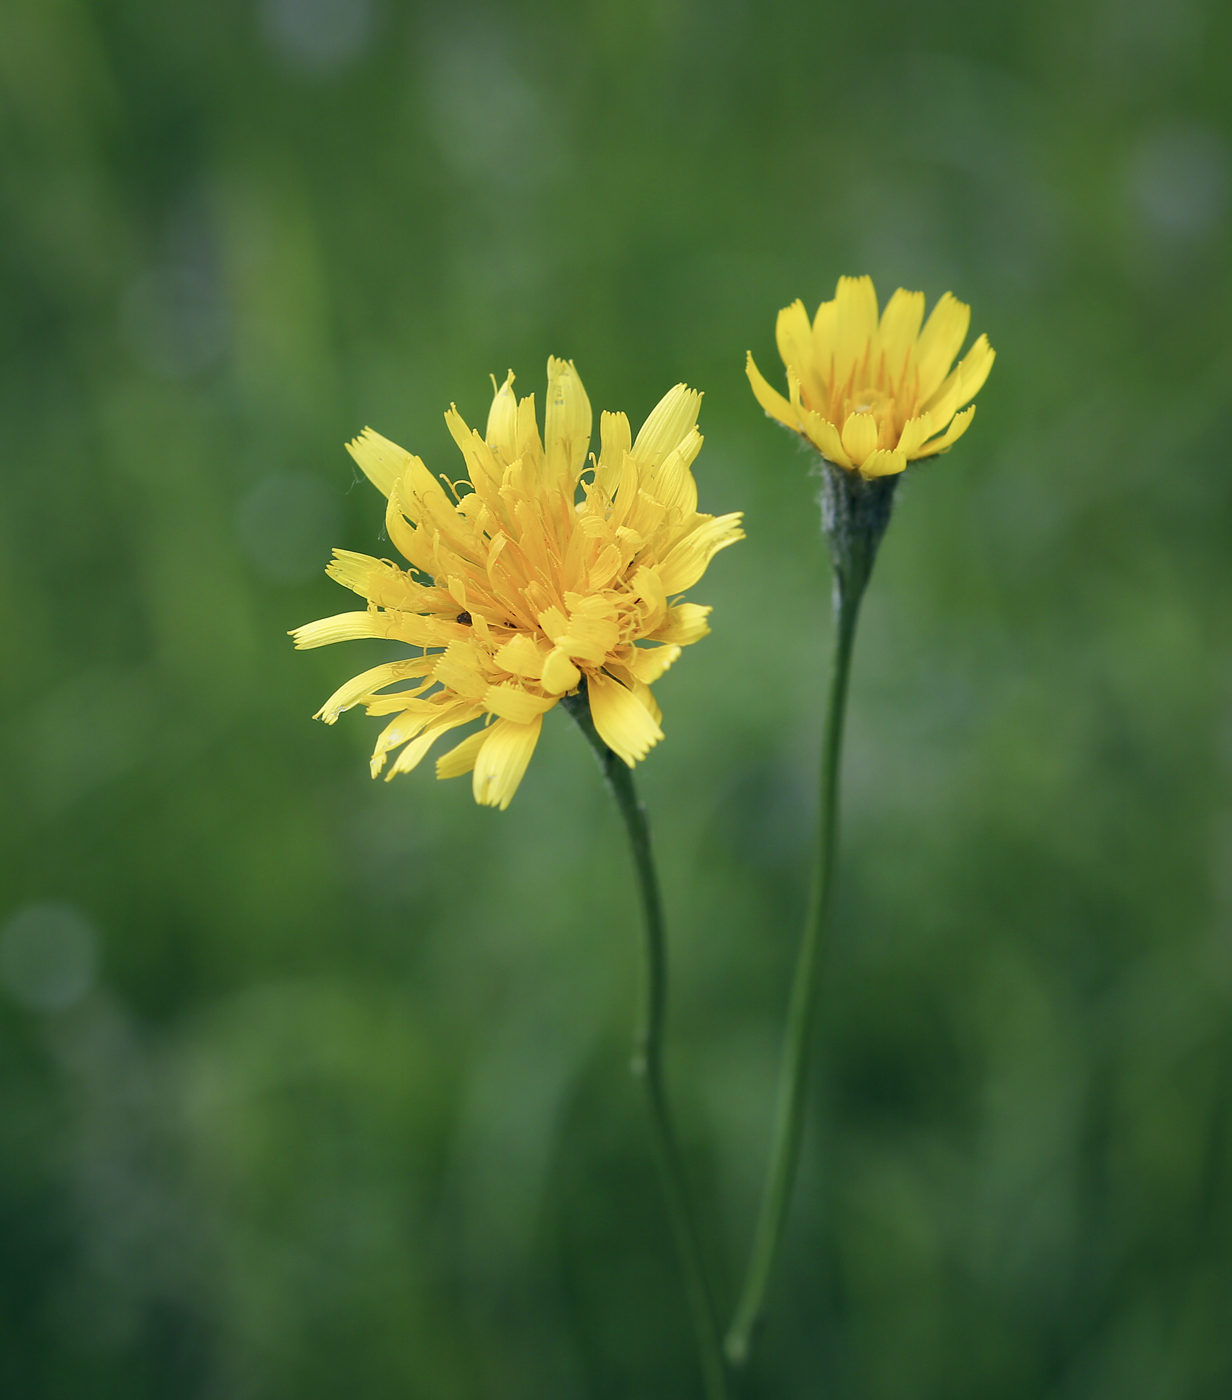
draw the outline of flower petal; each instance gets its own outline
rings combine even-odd
[[[297,649],[310,649],[348,640],[368,638],[388,638],[419,646],[443,646],[448,639],[438,618],[390,610],[370,609],[364,612],[349,612],[306,624],[290,633]]]
[[[630,653],[626,653],[626,666],[633,677],[647,685],[651,685],[661,677],[679,657],[681,650],[680,645],[663,645],[647,647],[633,647]]]
[[[340,641],[388,635],[382,620],[383,615],[375,611],[357,611],[340,614],[304,625],[290,632],[296,649],[309,649],[331,644]]]
[[[745,536],[739,525],[742,513],[733,513],[720,517],[707,519],[699,516],[701,523],[673,547],[659,567],[659,574],[665,595],[676,594],[692,586],[701,577],[715,553]]]
[[[879,329],[879,346],[885,357],[887,367],[891,375],[896,376],[901,372],[909,354],[913,349],[920,331],[925,307],[924,292],[911,292],[899,287],[893,294],[882,313]]]
[[[331,725],[343,711],[363,702],[377,690],[401,680],[422,678],[435,667],[439,659],[437,655],[381,664],[363,672],[349,680],[328,699],[315,716]]]
[[[391,563],[350,551],[334,549],[334,557],[326,567],[326,573],[337,582],[381,606],[408,611],[427,611],[438,605],[439,598],[435,590],[424,587]]]
[[[544,444],[550,471],[577,477],[589,450],[592,422],[591,405],[572,362],[548,357],[548,387],[545,404],[545,425]],[[562,460],[555,461],[557,452]]]
[[[839,277],[835,299],[836,304],[834,340],[834,369],[836,383],[841,384],[846,381],[853,367],[862,363],[878,329],[878,306],[872,278],[866,275],[858,278]]]
[[[622,464],[625,454],[630,451],[632,442],[630,425],[625,413],[613,413],[605,411],[601,415],[600,431],[601,445],[596,482],[610,497],[619,485]]]
[[[506,465],[513,461],[519,455],[517,439],[517,400],[513,389],[514,377],[513,371],[509,370],[503,384],[495,390],[494,397],[489,413],[485,434],[487,444],[499,454]]]
[[[362,434],[347,444],[346,449],[372,483],[388,498],[394,486],[415,459],[409,452],[369,428],[365,428]]]
[[[712,607],[690,603],[681,603],[669,608],[666,620],[652,636],[652,640],[672,643],[682,646],[692,644],[708,634],[710,629],[706,619]]]
[[[816,413],[805,413],[804,419],[805,431],[810,441],[827,460],[841,467],[849,469],[855,465],[844,448],[838,428],[827,419]]]
[[[678,383],[665,395],[647,417],[633,445],[632,454],[642,465],[656,466],[670,452],[680,445],[696,425],[702,394]]]
[[[916,455],[918,459],[926,458],[948,449],[967,430],[974,415],[976,406],[972,404],[954,417],[944,435],[925,444]]]
[[[899,438],[896,450],[909,459],[915,456],[919,447],[927,438],[932,429],[932,419],[930,414],[924,413],[907,421]]]
[[[474,768],[479,752],[488,736],[488,729],[480,728],[468,736],[452,749],[436,759],[436,772],[438,779],[446,779],[464,775]]]
[[[544,697],[536,696],[509,683],[490,686],[483,698],[484,706],[490,713],[523,725],[531,723],[535,717],[543,714],[557,703],[556,696]]]
[[[588,678],[587,689],[592,719],[601,738],[629,767],[633,767],[663,736],[659,725],[636,696],[617,681],[602,673],[592,673]]]
[[[799,422],[790,402],[767,382],[755,364],[751,352],[747,352],[746,373],[755,396],[767,415],[792,429],[799,430]]]
[[[790,305],[779,311],[776,322],[776,343],[781,357],[785,365],[795,370],[806,387],[811,387],[811,382],[815,377],[812,333],[808,316],[802,301],[798,299]]]
[[[981,334],[967,354],[959,364],[958,371],[961,387],[957,407],[961,407],[968,403],[982,387],[988,376],[996,356],[985,335]]]
[[[932,397],[944,380],[966,336],[970,319],[970,307],[947,292],[938,301],[927,321],[917,343],[915,360],[919,376],[918,401],[925,404]]]
[[[581,678],[581,673],[571,660],[567,651],[558,646],[553,649],[544,661],[541,682],[544,689],[554,695],[564,694],[576,688]]]
[[[854,465],[860,467],[868,455],[876,449],[879,431],[876,419],[872,412],[866,411],[849,414],[843,426],[841,434],[842,444]]]
[[[871,453],[859,468],[861,475],[868,479],[901,473],[906,467],[907,461],[906,455],[897,450],[878,449]]]
[[[473,705],[457,704],[438,709],[436,716],[431,718],[418,737],[412,738],[400,752],[385,777],[386,782],[399,774],[411,772],[420,763],[437,739],[444,733],[476,718],[481,712]],[[399,721],[395,720],[384,731],[374,751],[370,766],[374,778],[381,772],[387,751],[397,746],[405,736],[405,731],[400,731]]]
[[[813,353],[819,379],[827,383],[833,370],[837,343],[838,309],[837,301],[833,299],[820,304],[812,325]]]
[[[530,723],[518,724],[506,719],[497,719],[486,732],[485,741],[479,748],[474,766],[473,791],[477,803],[506,809],[520,784],[533,753],[541,730],[542,716],[536,716]]]
[[[489,445],[476,430],[470,429],[452,404],[444,416],[451,435],[464,456],[471,482],[478,491],[500,487],[502,469]]]

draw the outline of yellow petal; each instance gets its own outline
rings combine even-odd
[[[539,465],[542,454],[542,446],[539,436],[534,404],[533,394],[518,401],[515,440],[517,446],[516,455],[532,471]]]
[[[708,634],[710,630],[706,619],[712,607],[689,603],[681,603],[669,609],[664,623],[652,636],[652,640],[674,643],[682,646],[692,644]]]
[[[887,368],[892,376],[897,376],[902,370],[909,354],[913,349],[920,331],[925,307],[924,292],[911,292],[899,287],[889,300],[881,317],[878,340],[880,349],[884,352]]]
[[[409,452],[369,428],[365,428],[360,436],[346,444],[346,449],[372,483],[387,497],[403,473],[415,459]]]
[[[661,726],[662,718],[662,712],[656,701],[650,688],[635,678],[630,678],[627,684],[634,697],[638,700],[657,726]]]
[[[387,782],[396,776],[412,771],[422,760],[435,742],[442,734],[475,718],[478,712],[473,705],[452,705],[438,711],[421,733],[403,748],[384,777]],[[383,766],[385,755],[381,748],[382,742],[393,748],[401,741],[398,735],[398,721],[394,721],[387,729],[379,742],[371,762],[372,776],[376,777]]]
[[[600,432],[601,446],[596,482],[609,496],[614,493],[620,481],[620,472],[623,459],[632,446],[631,430],[627,416],[623,413],[612,413],[604,411],[601,416]]]
[[[919,459],[930,457],[948,449],[968,428],[976,410],[976,405],[971,405],[954,417],[944,435],[924,444],[923,448],[916,454]]]
[[[919,402],[925,403],[932,397],[944,380],[966,336],[970,319],[970,308],[947,291],[939,300],[928,319],[918,340],[915,359],[919,375]]]
[[[625,657],[626,667],[636,679],[647,685],[651,685],[663,675],[680,655],[682,649],[678,644],[649,647],[634,647]]]
[[[552,642],[556,643],[568,633],[569,620],[561,609],[553,605],[545,609],[539,613],[536,620],[545,634]]]
[[[312,622],[290,632],[296,649],[309,649],[347,640],[387,635],[381,614],[374,611],[346,613]]]
[[[495,653],[493,659],[498,666],[512,674],[531,679],[538,679],[542,672],[544,655],[530,638],[524,634],[520,633],[514,636]]]
[[[348,640],[368,638],[386,638],[404,641],[417,646],[440,646],[449,639],[443,634],[441,621],[437,618],[389,610],[370,609],[365,612],[351,612],[313,622],[291,632],[297,649],[309,649]]]
[[[547,697],[536,696],[509,683],[490,686],[485,694],[483,702],[487,710],[491,713],[519,724],[529,724],[537,715],[541,715],[558,703],[555,696]]]
[[[542,716],[536,716],[530,723],[520,724],[500,718],[486,731],[484,742],[479,748],[474,767],[473,790],[476,803],[506,809],[520,784],[535,748],[541,730]]]
[[[432,537],[428,531],[420,531],[405,517],[404,509],[396,487],[387,504],[385,515],[385,527],[391,543],[416,568],[428,574],[435,573],[435,560]]]
[[[799,430],[799,422],[790,402],[782,395],[770,386],[755,364],[751,352],[747,352],[746,373],[756,398],[766,414],[792,429]]]
[[[937,432],[949,423],[958,407],[958,403],[961,387],[958,371],[954,370],[927,402],[927,413]]]
[[[603,616],[599,609],[571,610],[567,632],[555,638],[558,647],[574,660],[596,666],[601,665],[607,654],[615,648],[619,639],[619,626],[614,616]],[[600,597],[583,601],[600,605],[605,601]]]
[[[601,415],[601,424],[600,428],[601,442],[600,460],[619,466],[625,452],[631,449],[632,441],[631,430],[627,415],[622,412],[612,412],[604,411]]]
[[[826,459],[839,466],[850,469],[854,464],[845,449],[838,430],[833,423],[816,413],[807,413],[804,418],[805,431],[811,442]]]
[[[576,477],[586,459],[589,448],[592,425],[591,405],[572,362],[548,357],[548,389],[545,404],[545,445],[550,471],[559,471]],[[558,464],[553,460],[558,452],[561,459]]]
[[[653,481],[646,483],[645,490],[669,512],[675,512],[673,517],[677,522],[686,520],[696,513],[698,498],[697,485],[681,451],[677,449],[668,454],[661,463]],[[693,440],[700,437],[694,429],[684,444],[694,458]]]
[[[745,536],[739,525],[742,513],[733,513],[705,521],[672,548],[658,570],[664,594],[677,594],[692,586],[702,575],[715,553]]]
[[[450,410],[444,415],[447,427],[466,460],[470,480],[477,490],[499,487],[503,470],[495,457],[491,448],[477,432],[468,426],[452,404]]]
[[[624,562],[622,551],[613,543],[605,548],[588,571],[589,588],[597,590],[606,587],[615,577],[620,570]]]
[[[425,703],[420,709],[404,709],[383,729],[376,742],[370,761],[370,770],[373,777],[378,776],[386,761],[389,752],[412,739],[421,732],[437,713]]]
[[[666,592],[658,568],[639,566],[632,579],[632,596],[643,603],[643,621],[647,629],[657,627],[660,619],[666,613],[667,599]]]
[[[900,436],[896,450],[909,459],[915,456],[919,447],[927,438],[932,429],[932,418],[930,414],[925,413],[907,421]]]
[[[504,383],[496,390],[489,413],[485,435],[488,445],[499,453],[505,465],[519,457],[517,438],[517,401],[513,389],[515,374],[510,370]]]
[[[379,605],[409,611],[427,610],[434,605],[432,591],[417,583],[404,572],[391,563],[354,552],[335,549],[333,560],[326,566],[326,573],[336,581]]]
[[[482,728],[469,735],[455,747],[436,759],[436,772],[438,779],[446,779],[464,775],[474,768],[479,752],[488,736],[488,731]]]
[[[981,334],[957,368],[961,387],[956,407],[961,407],[968,403],[982,387],[987,378],[995,359],[995,352],[990,345],[985,334]]]
[[[838,306],[835,299],[820,304],[812,325],[813,353],[819,376],[822,381],[828,381],[834,364],[837,345]]]
[[[702,395],[683,384],[677,384],[665,395],[651,412],[642,427],[632,448],[632,454],[642,466],[656,466],[670,452],[678,447],[696,425]]]
[[[779,311],[776,323],[776,341],[781,358],[786,366],[795,369],[806,389],[810,389],[815,378],[812,330],[802,301],[798,299],[789,306]]]
[[[839,277],[835,297],[836,309],[834,363],[835,379],[840,384],[846,381],[853,365],[863,361],[878,327],[878,308],[876,294],[871,277],[865,276],[857,278]]]
[[[454,503],[445,493],[440,481],[432,475],[420,458],[411,453],[402,453],[403,465],[400,473],[394,482],[389,496],[390,506],[400,508],[407,517],[417,525],[428,521],[436,527],[456,528],[458,521]]]
[[[664,736],[658,724],[637,697],[617,681],[601,673],[592,673],[588,678],[587,688],[592,719],[601,738],[630,768]]]
[[[558,696],[576,688],[583,675],[568,657],[568,652],[554,646],[543,663],[542,686],[548,693]]]
[[[879,449],[871,453],[860,466],[861,475],[868,479],[901,473],[907,465],[907,457],[902,452]]]
[[[875,416],[872,412],[857,412],[849,415],[843,426],[841,434],[842,444],[855,467],[861,466],[866,457],[876,449],[879,431]]]
[[[425,676],[437,665],[438,656],[429,656],[379,665],[351,678],[327,700],[315,717],[332,724],[342,712],[362,702],[374,692],[397,681]]]
[[[555,696],[571,691],[576,688],[581,678],[581,673],[570,659],[568,653],[560,647],[555,647],[544,660],[541,682],[544,689]]]
[[[470,640],[451,642],[444,652],[435,657],[434,678],[443,685],[463,696],[480,701],[487,691],[489,683],[481,666],[479,654]]]

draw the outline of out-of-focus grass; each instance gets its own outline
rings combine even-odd
[[[639,771],[659,838],[674,943],[672,1073],[722,1289],[730,1295],[751,1229],[785,989],[805,883],[828,585],[805,458],[761,417],[742,377],[746,347],[771,364],[774,311],[799,294],[813,307],[843,271],[967,299],[1000,355],[968,438],[907,482],[867,605],[852,702],[842,878],[805,1172],[750,1394],[805,1397],[1215,1397],[1229,1388],[1232,824],[1229,635],[1229,14],[1216,4],[974,6],[645,3],[444,7],[338,0],[219,4],[48,0],[7,6],[0,45],[0,454],[0,757],[4,798],[0,951],[0,1389],[23,1398],[688,1395],[694,1367],[637,1102],[625,1073],[636,917],[617,825],[581,740],[557,714],[510,813],[476,810],[465,782],[367,781],[374,722],[349,714],[332,732],[307,717],[367,652],[293,654],[285,629],[346,605],[320,571],[331,544],[382,553],[380,502],[340,450],[366,422],[455,473],[443,408],[483,421],[489,370],[539,391],[548,352],[575,357],[595,404],[641,415],[678,379],[705,389],[702,508],[747,510],[748,541],[717,559],[697,597],[715,604],[714,633],[661,682],[668,738]]]

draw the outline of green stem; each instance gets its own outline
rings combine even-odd
[[[823,733],[818,834],[809,904],[792,986],[782,1054],[769,1165],[745,1283],[724,1345],[727,1358],[734,1367],[747,1362],[752,1335],[760,1317],[788,1213],[800,1155],[811,1032],[820,983],[820,963],[824,951],[837,845],[841,755],[851,662],[860,605],[882,535],[888,523],[895,478],[870,483],[827,463],[823,511],[834,564],[834,625],[832,670]]]
[[[663,1062],[663,1047],[667,997],[667,966],[665,925],[645,808],[638,799],[631,770],[607,746],[595,730],[585,690],[561,701],[588,738],[626,827],[638,883],[644,921],[644,954],[640,1011],[634,1039],[633,1072],[644,1086],[653,1147],[661,1178],[680,1266],[683,1274],[707,1400],[727,1400],[728,1388],[715,1314],[704,1273],[666,1093]]]

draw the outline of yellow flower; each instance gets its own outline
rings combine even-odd
[[[649,689],[686,646],[707,634],[709,608],[674,598],[699,580],[716,551],[743,537],[738,515],[699,515],[691,465],[703,442],[695,424],[702,395],[678,384],[655,407],[634,441],[624,413],[602,414],[600,458],[587,460],[592,422],[590,404],[572,363],[549,358],[544,442],[540,440],[532,397],[515,399],[512,371],[494,396],[484,437],[469,428],[452,405],[445,421],[466,462],[468,480],[444,489],[420,459],[368,429],[347,448],[366,475],[387,497],[386,530],[411,568],[338,549],[326,572],[368,600],[368,608],[305,625],[291,634],[300,649],[361,637],[394,638],[419,649],[420,654],[372,668],[343,685],[316,716],[332,724],[342,711],[362,703],[370,714],[394,716],[377,740],[371,764],[374,778],[399,748],[386,776],[414,769],[440,734],[482,717],[484,725],[436,761],[438,778],[472,772],[476,801],[507,808],[534,752],[544,713],[585,684],[592,720],[603,741],[631,767],[661,738],[661,713]]]
[[[871,478],[902,472],[909,461],[945,452],[966,430],[975,412],[974,404],[960,413],[983,385],[996,355],[983,334],[956,367],[950,368],[966,337],[971,309],[946,292],[923,327],[924,294],[898,289],[880,315],[871,277],[839,278],[833,301],[822,303],[811,326],[801,300],[778,313],[776,340],[788,374],[789,399],[769,386],[748,354],[747,371],[754,393],[767,414],[805,437],[827,460]]]

